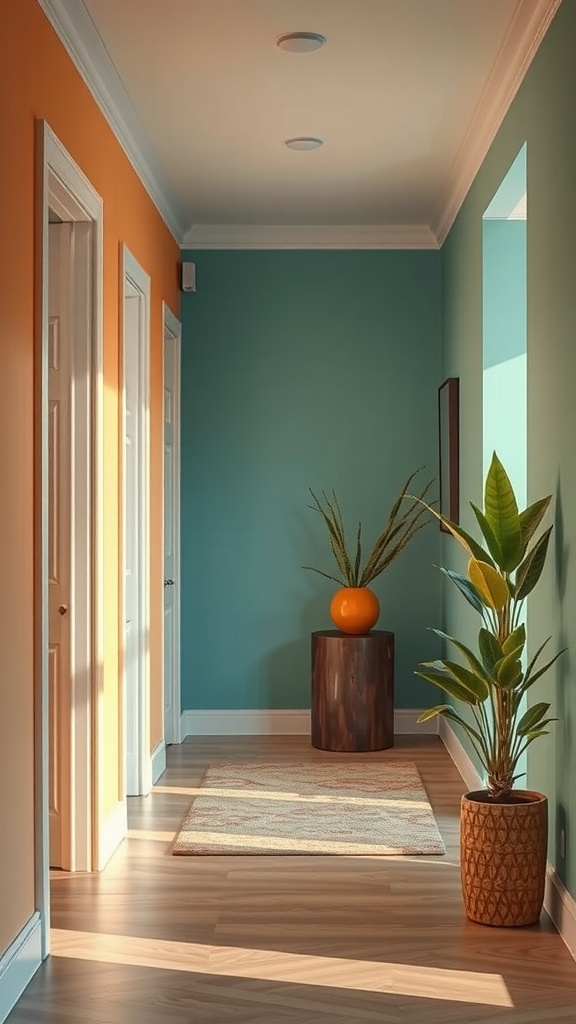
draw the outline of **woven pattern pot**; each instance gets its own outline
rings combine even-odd
[[[462,889],[466,914],[473,921],[486,925],[510,927],[533,924],[539,919],[544,897],[548,824],[548,804],[546,796],[535,792],[519,790],[514,792],[515,803],[494,803],[484,791],[468,793],[462,797],[460,845]]]

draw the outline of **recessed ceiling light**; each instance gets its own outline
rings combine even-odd
[[[323,46],[326,41],[326,37],[319,33],[311,32],[293,32],[280,35],[276,40],[276,45],[281,49],[292,52],[297,52],[301,53],[316,50]]]
[[[285,140],[285,146],[294,150],[312,150],[318,148],[323,144],[323,140],[315,137],[293,137]]]

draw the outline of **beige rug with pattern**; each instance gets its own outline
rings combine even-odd
[[[416,765],[411,762],[380,763],[343,761],[336,763],[218,763],[210,765],[180,831],[172,851],[176,855],[414,855],[445,854],[445,848]]]

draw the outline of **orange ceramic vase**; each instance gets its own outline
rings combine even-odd
[[[333,596],[330,606],[330,615],[337,628],[341,631],[348,634],[363,634],[369,632],[377,622],[380,610],[379,602],[375,593],[367,587],[342,587]]]

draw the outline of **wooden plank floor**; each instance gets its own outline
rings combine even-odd
[[[101,875],[54,875],[52,882],[53,955],[40,969],[8,1020],[10,1024],[324,1024],[436,1024],[478,1022],[485,1024],[540,1024],[551,1021],[576,1024],[576,964],[544,914],[539,925],[523,929],[492,929],[470,923],[462,912],[457,851],[459,798],[465,787],[438,738],[425,736],[396,738],[394,749],[371,754],[338,755],[314,750],[306,737],[193,738],[168,751],[168,769],[149,797],[130,799],[130,835]],[[191,801],[191,793],[209,762],[219,760],[414,760],[418,765],[449,852],[444,857],[172,857],[169,847]]]

